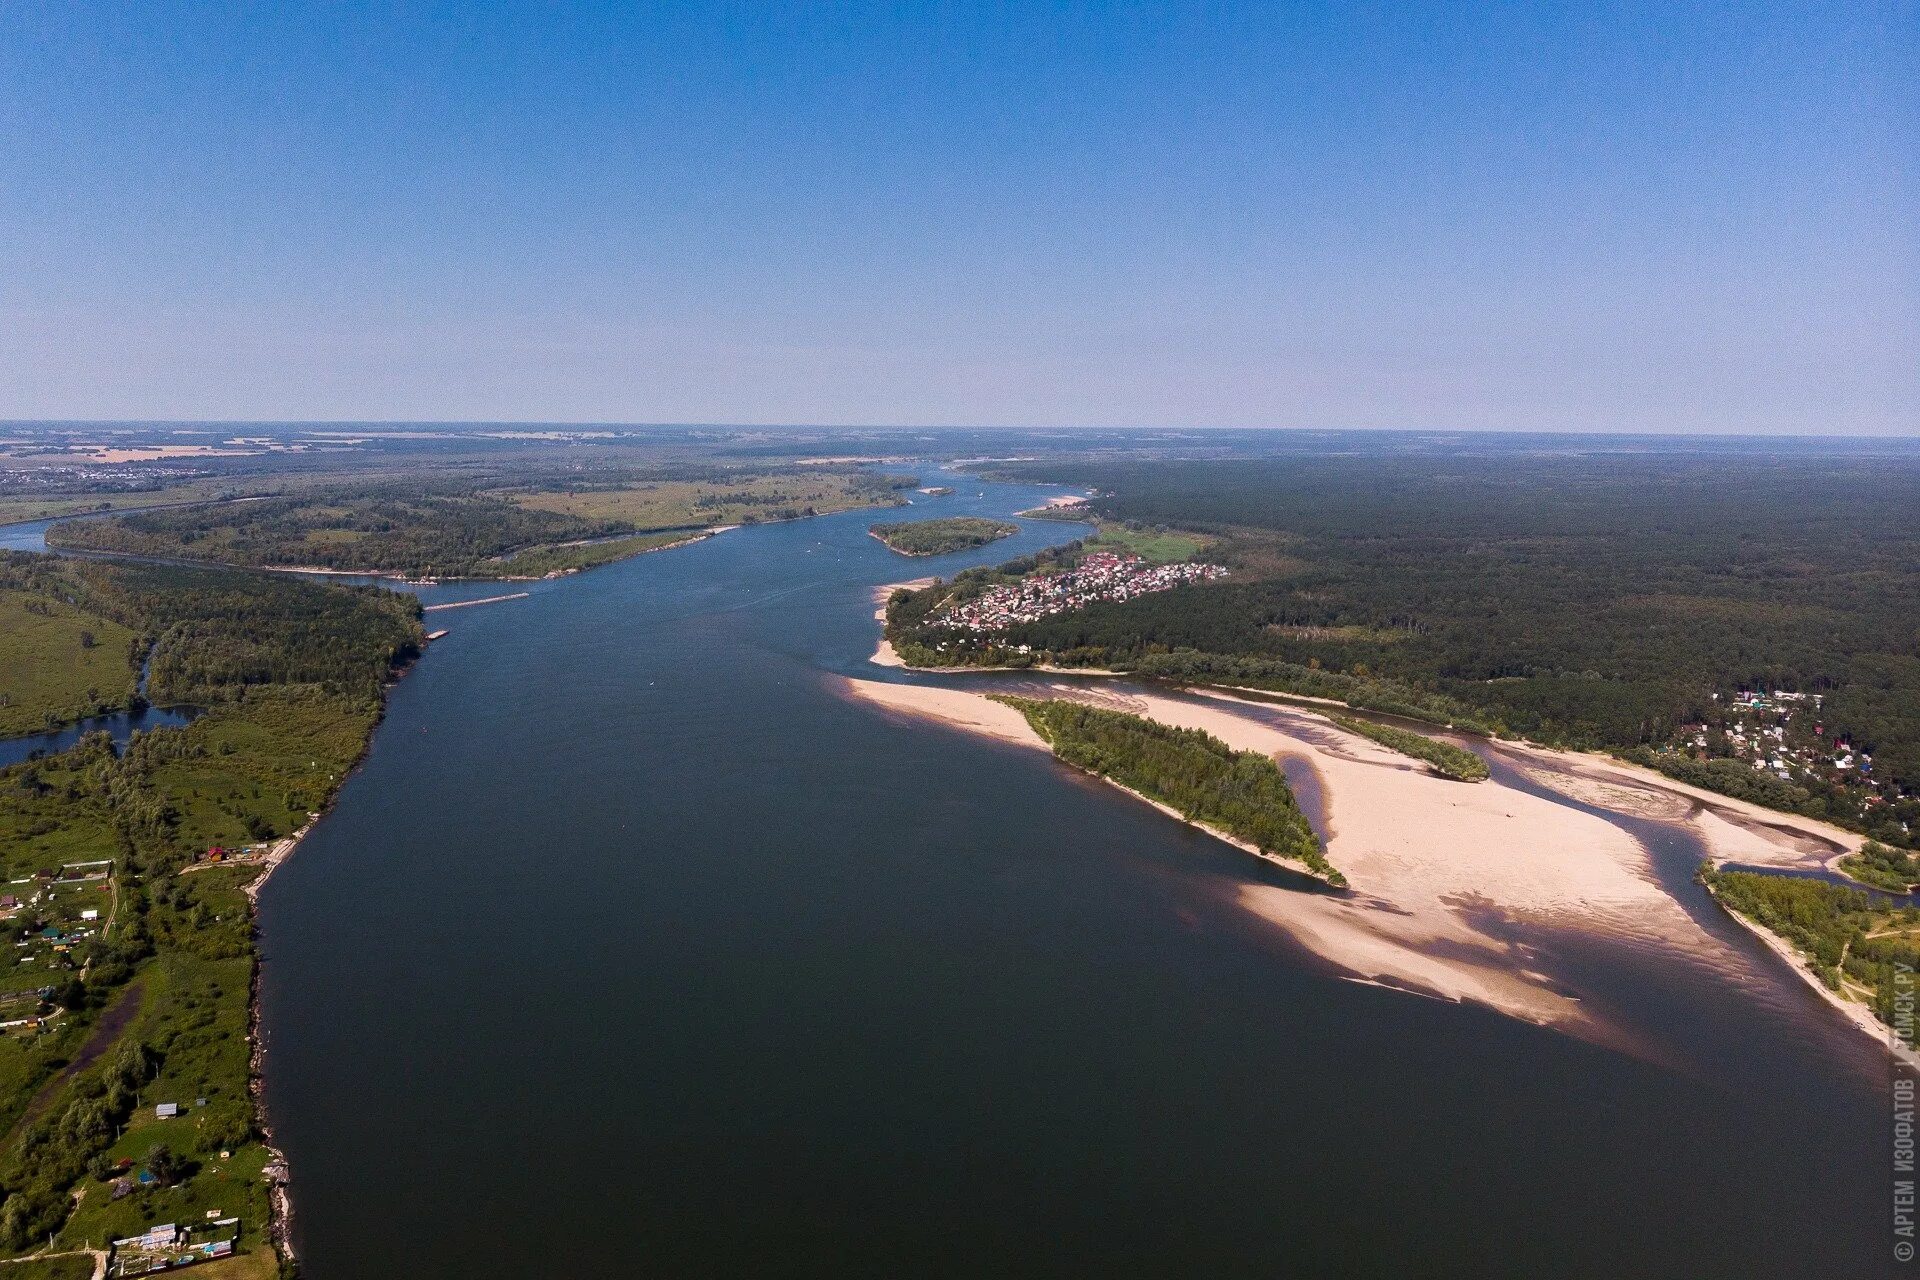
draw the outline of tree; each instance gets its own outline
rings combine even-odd
[[[163,1144],[157,1144],[149,1151],[145,1168],[159,1186],[170,1186],[184,1178],[189,1171],[186,1162]]]

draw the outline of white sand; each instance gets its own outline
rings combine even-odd
[[[1818,820],[1781,812],[1686,784],[1649,769],[1599,754],[1555,751],[1533,745],[1503,743],[1497,748],[1514,758],[1537,781],[1581,801],[1638,815],[1690,821],[1707,845],[1712,861],[1802,870],[1819,869],[1858,849],[1864,837]]]
[[[1236,715],[1231,697],[1197,705],[1149,693],[1110,700],[1164,723],[1203,729],[1237,748],[1307,758],[1322,775],[1329,809],[1328,857],[1354,884],[1350,895],[1315,894],[1255,883],[1241,887],[1240,902],[1351,976],[1449,999],[1477,1001],[1529,1021],[1552,1024],[1594,1040],[1619,1043],[1617,1034],[1586,1013],[1576,999],[1530,968],[1524,951],[1494,931],[1502,919],[1681,942],[1700,932],[1651,879],[1642,849],[1625,834],[1599,818],[1493,783],[1455,784],[1408,766],[1405,758],[1302,712],[1312,738]],[[846,693],[894,712],[917,715],[1034,749],[1048,749],[1018,713],[981,695],[953,690],[848,680]],[[1059,695],[1086,697],[1086,689],[1061,685]],[[1313,740],[1331,735],[1331,749]]]
[[[896,591],[904,590],[915,591],[923,589],[940,580],[936,577],[928,576],[909,581],[876,587],[872,593],[876,606],[874,618],[884,624],[887,603]],[[899,668],[906,665],[883,634],[870,661],[876,665]]]

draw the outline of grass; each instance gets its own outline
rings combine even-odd
[[[1151,564],[1163,564],[1183,562],[1191,559],[1206,547],[1211,540],[1201,535],[1185,533],[1160,527],[1115,523],[1101,523],[1095,537],[1087,540],[1086,545],[1089,550],[1104,550],[1137,555]]]
[[[94,1270],[94,1258],[85,1254],[68,1254],[63,1256],[24,1259],[0,1263],[0,1280],[90,1280]]]
[[[1488,765],[1474,752],[1421,734],[1353,717],[1329,715],[1331,721],[1347,731],[1358,734],[1400,753],[1427,763],[1434,773],[1454,780],[1476,782],[1490,777]]]
[[[138,637],[127,627],[36,593],[0,589],[0,737],[28,733],[125,706],[135,691],[135,674],[128,660]]]

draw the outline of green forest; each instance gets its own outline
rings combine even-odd
[[[523,548],[634,532],[629,524],[529,509],[504,499],[467,493],[435,493],[397,485],[382,491],[323,489],[293,497],[161,510],[104,519],[65,522],[49,529],[48,542],[61,547],[202,560],[257,567],[308,567],[417,575],[498,577],[505,572],[497,560]]]
[[[1708,869],[1701,877],[1722,904],[1789,941],[1830,989],[1869,1005],[1880,1020],[1897,1031],[1896,999],[1903,994],[1913,1000],[1912,978],[1920,961],[1920,908],[1899,906],[1868,893],[1804,877]],[[1920,1019],[1910,1019],[1903,1031],[1909,1045],[1920,1045]],[[1908,989],[1902,994],[1899,984],[1904,980]]]
[[[513,578],[583,570],[668,544],[698,530],[727,524],[798,518],[857,506],[896,505],[914,477],[808,467],[776,472],[715,466],[600,466],[588,472],[555,472],[548,463],[532,467],[532,479],[477,467],[469,475],[440,477],[427,468],[345,482],[298,484],[297,493],[161,509],[56,524],[46,534],[50,546],[252,567],[311,568],[418,577]]]
[[[1472,751],[1414,732],[1348,716],[1330,715],[1329,719],[1343,729],[1358,734],[1409,757],[1423,761],[1438,775],[1460,781],[1480,781],[1490,777],[1490,771],[1484,760]]]
[[[1838,864],[1840,870],[1854,879],[1882,890],[1894,893],[1907,893],[1920,883],[1920,859],[1910,852],[1893,848],[1868,840],[1858,853],[1842,858]]]
[[[875,523],[868,530],[894,551],[909,556],[939,555],[987,544],[1018,532],[1019,526],[1005,521],[968,517],[955,517],[913,522]]]
[[[1335,886],[1345,886],[1345,878],[1326,860],[1319,840],[1296,802],[1283,771],[1270,758],[1258,752],[1236,751],[1203,731],[1169,726],[1144,718],[1063,699],[1038,700],[992,694],[995,700],[1019,710],[1060,759],[1173,808],[1189,819],[1251,843],[1267,855],[1298,863]]]
[[[10,883],[0,929],[9,941],[0,992],[9,1026],[0,1041],[0,1247],[10,1251],[102,1240],[168,1217],[197,1218],[213,1207],[242,1218],[242,1247],[263,1248],[267,1217],[266,1148],[259,1142],[250,1092],[247,1023],[255,956],[246,886],[259,867],[196,861],[210,847],[254,847],[296,831],[324,809],[360,754],[383,709],[383,686],[421,645],[418,604],[409,597],[235,570],[138,565],[0,553],[0,590],[68,603],[139,637],[121,657],[129,682],[150,654],[148,698],[204,708],[189,725],[136,734],[117,752],[106,734],[89,735],[74,749],[0,769],[0,869]],[[178,1102],[180,1116],[162,1120],[153,1103]]]
[[[1659,767],[1734,786],[1733,769],[1696,770],[1704,754],[1680,741],[1683,727],[1724,718],[1729,694],[1743,688],[1803,690],[1824,697],[1823,728],[1873,755],[1871,782],[1810,775],[1778,789],[1748,766],[1742,784],[1778,806],[1832,819],[1892,844],[1911,844],[1920,822],[1920,469],[1909,461],[1628,454],[1599,457],[1306,457],[1220,461],[1062,461],[1000,466],[997,475],[1093,487],[1100,516],[1189,529],[1217,538],[1206,554],[1233,569],[1231,578],[1045,618],[940,654],[943,662],[1006,662],[1023,645],[1030,661],[1122,668],[1165,678],[1230,683],[1330,698],[1428,721],[1578,748],[1642,748]],[[931,640],[920,608],[900,608],[899,649]]]

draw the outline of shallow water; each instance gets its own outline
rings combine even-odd
[[[1031,521],[1017,538],[946,558],[904,560],[864,534],[873,512],[752,528],[532,587],[529,599],[429,615],[449,632],[398,686],[365,766],[262,897],[268,1110],[296,1174],[295,1232],[307,1276],[1058,1275],[1859,1276],[1890,1270],[1885,1067],[1769,956],[1738,982],[1609,941],[1561,939],[1547,958],[1663,1044],[1658,1065],[1498,1016],[1341,980],[1233,902],[1238,884],[1285,875],[1035,753],[893,718],[836,696],[827,673],[871,675],[873,585],[999,560],[1078,535],[1077,526]],[[906,514],[1011,514],[1054,491],[960,480],[953,498],[922,499]],[[1656,859],[1678,875],[1690,853],[1676,844]]]

